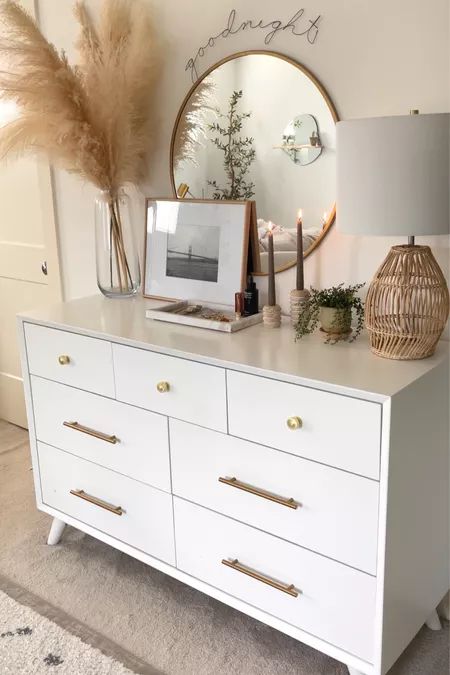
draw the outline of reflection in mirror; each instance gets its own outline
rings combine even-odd
[[[314,117],[308,114],[298,116],[292,120],[284,130],[281,145],[274,147],[284,151],[294,163],[304,166],[310,164],[319,158],[322,152],[322,146],[317,123]]]
[[[184,101],[174,128],[171,151],[173,187],[179,198],[256,200],[260,256],[258,273],[267,273],[267,234],[269,223],[274,223],[275,266],[278,272],[295,264],[297,247],[296,234],[296,218],[299,207],[303,212],[304,237],[303,248],[306,256],[315,249],[335,219],[335,126],[337,114],[328,96],[316,79],[305,69],[289,59],[270,52],[252,52],[233,56],[210,69],[193,87]]]

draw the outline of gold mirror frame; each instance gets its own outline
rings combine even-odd
[[[308,77],[317,88],[323,97],[334,120],[335,124],[340,120],[336,109],[328,93],[321,83],[309,69],[293,59],[275,51],[265,50],[249,50],[247,51],[238,52],[226,57],[214,64],[203,73],[190,88],[183,101],[176,118],[172,133],[170,148],[170,179],[174,198],[179,199],[176,188],[174,172],[174,152],[176,136],[179,124],[185,109],[192,95],[200,83],[214,71],[225,63],[249,55],[263,55],[276,57],[290,64],[295,67]],[[304,253],[305,260],[322,242],[334,223],[336,218],[336,203],[333,204],[327,221],[323,226],[321,234],[317,239]],[[276,269],[275,273],[278,274],[296,266],[295,260]],[[254,271],[253,276],[267,276],[267,273]]]

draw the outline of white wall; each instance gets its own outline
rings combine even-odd
[[[343,119],[408,113],[411,108],[417,108],[423,113],[442,112],[450,110],[449,75],[449,0],[435,0],[427,5],[420,0],[308,0],[307,14],[322,14],[320,33],[314,46],[288,32],[278,34],[270,45],[271,49],[284,53],[304,64],[323,82]],[[191,83],[185,64],[206,41],[225,27],[229,11],[235,6],[240,19],[280,19],[287,21],[300,7],[296,0],[269,3],[256,0],[235,0],[230,4],[196,0],[183,4],[176,0],[154,0],[160,31],[166,42],[166,59],[162,89],[158,96],[161,103],[161,123],[158,148],[151,169],[151,178],[145,191],[148,196],[170,195],[169,164],[169,146],[172,128],[179,106]],[[57,208],[65,292],[68,299],[96,292],[94,253],[93,189],[80,185],[76,179],[58,172],[55,176]],[[343,281],[369,280],[394,240],[374,238],[366,239],[340,235],[334,227],[315,254],[307,259],[305,272],[307,284],[324,286]],[[37,0],[42,25],[48,37],[72,56],[76,29],[69,0]],[[231,53],[243,50],[264,48],[262,32],[256,30],[229,37],[207,51],[200,67],[205,68]],[[295,269],[276,276],[278,296],[284,309],[288,309],[288,293],[294,285]],[[427,239],[448,276],[449,238]],[[101,0],[90,0],[87,5],[97,9]],[[260,286],[265,289],[267,283],[261,279]]]

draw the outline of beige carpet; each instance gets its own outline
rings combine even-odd
[[[66,528],[62,545],[49,548],[45,543],[51,519],[35,509],[26,432],[0,421],[0,573],[72,616],[167,675],[345,675],[347,671],[343,665],[153,569],[72,528]],[[449,672],[448,629],[436,633],[424,627],[389,675],[443,675]]]

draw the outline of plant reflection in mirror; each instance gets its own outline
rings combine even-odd
[[[205,145],[208,139],[207,133],[210,126],[211,114],[217,115],[216,90],[216,84],[212,78],[207,77],[199,83],[195,91],[186,106],[185,112],[180,121],[180,127],[175,139],[174,152],[174,168],[177,169],[185,162],[191,163],[194,167],[198,167],[197,154],[199,149]]]
[[[208,180],[208,184],[214,188],[213,198],[227,200],[247,200],[253,198],[255,184],[248,180],[248,173],[256,155],[253,145],[254,139],[250,137],[244,137],[240,135],[245,120],[251,118],[251,112],[241,113],[237,110],[239,102],[243,95],[242,90],[234,91],[229,100],[229,108],[226,114],[217,109],[217,116],[224,121],[224,127],[218,122],[209,125],[209,130],[218,135],[210,140],[217,148],[224,153],[224,167],[228,182],[226,188],[220,188],[216,180]]]

